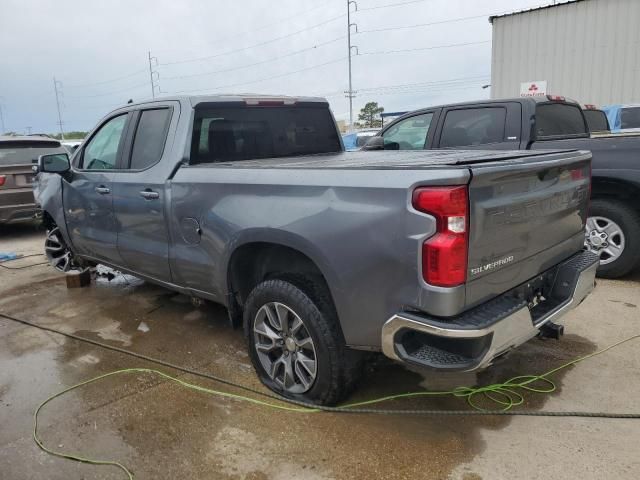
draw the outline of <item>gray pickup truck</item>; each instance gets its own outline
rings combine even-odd
[[[432,369],[469,371],[489,366],[494,359],[542,332],[556,319],[581,302],[592,291],[599,257],[582,249],[590,186],[590,156],[589,152],[447,151],[345,153],[327,101],[317,98],[211,96],[171,98],[130,105],[108,114],[69,160],[65,154],[41,156],[34,190],[47,227],[46,252],[53,266],[64,272],[101,263],[177,291],[226,305],[232,324],[244,327],[251,359],[262,382],[276,392],[295,399],[330,405],[344,398],[358,378],[365,351],[381,351],[392,359]]]
[[[625,275],[640,264],[640,132],[633,134],[593,134],[588,126],[591,120],[584,115],[591,110],[583,111],[578,103],[565,97],[550,96],[487,100],[429,107],[408,113],[392,122],[366,143],[364,149],[371,150],[473,149],[514,150],[567,149],[588,150],[592,152],[592,184],[590,213],[585,232],[585,246],[600,256],[601,262],[598,272],[601,277],[615,278]],[[602,118],[596,128],[603,129]]]

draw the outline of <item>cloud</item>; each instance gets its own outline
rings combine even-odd
[[[347,88],[346,1],[281,0],[277,2],[242,0],[231,2],[148,0],[114,0],[106,3],[69,0],[63,2],[4,0],[0,22],[0,43],[3,47],[0,81],[0,100],[7,130],[42,132],[58,132],[53,76],[62,82],[62,114],[65,130],[90,130],[102,116],[129,99],[142,100],[151,96],[148,62],[148,50],[157,60],[158,83],[163,92],[224,93],[246,92],[303,95],[326,94],[337,118],[348,119],[348,102],[343,93]],[[408,110],[439,103],[487,97],[487,91],[480,88],[490,75],[490,43],[478,43],[491,40],[491,28],[485,14],[536,6],[534,0],[428,0],[409,2],[398,0],[360,0],[351,20],[358,27],[351,40],[361,54],[353,57],[354,115],[366,101],[378,101],[387,111]],[[395,28],[472,16],[476,18],[412,28]],[[371,8],[392,3],[407,3],[390,8]]]

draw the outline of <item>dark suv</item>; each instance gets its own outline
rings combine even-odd
[[[29,136],[0,136],[0,224],[13,223],[32,219],[37,212],[32,189],[32,182],[34,174],[32,170],[33,161],[37,160],[38,156],[53,153],[66,153],[66,149],[55,139],[45,137]]]

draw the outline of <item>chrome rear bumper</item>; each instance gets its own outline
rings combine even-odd
[[[524,299],[518,297],[519,287],[501,296],[451,319],[431,318],[422,314],[403,312],[396,314],[385,323],[382,330],[382,350],[385,355],[393,359],[425,367],[459,371],[472,371],[486,367],[498,356],[524,343],[536,335],[544,324],[557,319],[582,302],[595,286],[595,275],[599,262],[598,257],[590,252],[581,252],[553,269],[554,280],[547,299],[531,309]]]

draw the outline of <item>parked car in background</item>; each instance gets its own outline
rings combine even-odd
[[[342,135],[343,143],[346,151],[354,151],[359,149],[366,144],[367,140],[378,133],[380,129],[364,129]]]
[[[606,114],[603,110],[597,109],[595,105],[585,104],[583,109],[583,113],[590,133],[595,134],[610,133],[610,126]]]
[[[640,132],[640,104],[628,104],[626,105],[611,105],[603,107],[602,110],[606,113],[611,129],[612,133]]]
[[[64,140],[60,142],[68,151],[70,155],[71,156],[80,145],[82,142],[82,140]]]
[[[599,257],[582,249],[589,197],[589,152],[345,152],[326,99],[237,96],[176,97],[128,105],[107,115],[77,151],[71,165],[66,154],[41,156],[35,191],[47,230],[46,253],[53,266],[61,271],[101,263],[194,297],[215,301],[227,307],[231,322],[244,328],[249,355],[259,378],[267,387],[289,398],[332,405],[346,396],[360,376],[364,351],[381,351],[399,362],[446,371],[469,371],[487,367],[497,357],[548,330],[550,322],[578,305],[592,291]]]
[[[32,166],[40,155],[67,152],[56,139],[40,136],[0,136],[0,224],[32,220],[37,212],[35,204],[32,186],[33,176]]]
[[[593,155],[593,179],[590,212],[585,239],[586,247],[600,256],[599,276],[613,278],[620,277],[640,264],[640,152],[640,134],[613,135],[599,134],[591,138],[587,120],[579,104],[562,96],[535,97],[480,101],[430,107],[406,114],[385,127],[365,145],[364,150],[409,150],[453,148],[460,149],[514,149],[529,150],[552,149],[571,149],[590,150]]]

